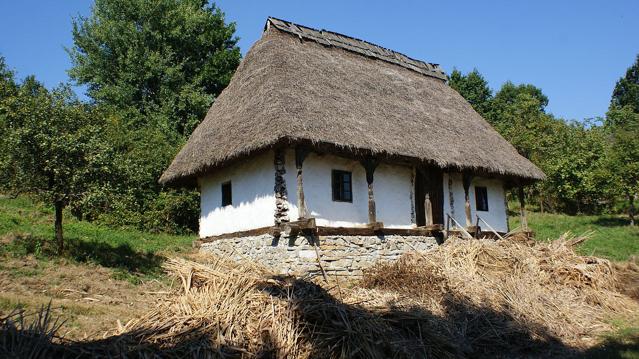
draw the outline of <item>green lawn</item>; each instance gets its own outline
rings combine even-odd
[[[65,257],[81,262],[88,261],[120,270],[124,273],[157,273],[162,260],[161,252],[172,253],[189,250],[195,236],[178,236],[163,234],[153,234],[132,230],[120,230],[76,220],[65,212],[64,231],[68,246]],[[556,239],[568,230],[577,235],[592,231],[591,239],[580,245],[579,250],[583,254],[600,256],[618,261],[639,255],[639,226],[629,227],[625,218],[614,216],[572,216],[557,214],[544,214],[529,212],[529,224],[540,240]],[[10,198],[0,195],[0,253],[16,255],[31,254],[44,258],[52,255],[53,221],[52,210],[46,206],[34,203],[27,197]],[[518,227],[519,217],[513,212],[510,218],[511,228]]]
[[[78,262],[90,262],[115,269],[123,278],[134,279],[139,276],[155,276],[161,272],[162,252],[173,253],[185,251],[190,249],[195,236],[179,236],[164,234],[153,234],[132,230],[120,230],[76,220],[66,212],[63,225],[66,249],[63,257]],[[31,254],[42,260],[48,260],[56,258],[53,241],[53,212],[51,208],[35,203],[26,197],[9,198],[0,194],[0,255],[18,256]]]
[[[549,240],[558,238],[562,234],[569,231],[576,235],[591,233],[590,239],[580,245],[577,250],[582,254],[603,257],[617,261],[627,260],[632,256],[639,256],[639,226],[629,227],[627,218],[616,216],[589,216],[583,215],[571,216],[559,214],[528,212],[528,222],[539,240]],[[509,218],[511,229],[519,226],[519,216],[514,214]]]

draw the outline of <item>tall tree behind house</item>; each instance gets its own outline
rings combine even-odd
[[[226,87],[241,58],[233,23],[227,24],[220,9],[204,0],[96,0],[90,16],[75,18],[73,22],[74,46],[68,50],[73,66],[68,73],[77,83],[88,85],[88,94],[97,105],[111,113],[110,123],[114,129],[112,143],[121,152],[127,154],[125,163],[121,163],[122,171],[128,176],[113,191],[118,195],[104,194],[95,196],[94,201],[78,209],[89,217],[103,217],[105,221],[117,224],[133,224],[148,230],[170,230],[179,231],[185,228],[197,229],[198,193],[191,191],[162,190],[157,181],[163,169],[204,116],[217,95]]]

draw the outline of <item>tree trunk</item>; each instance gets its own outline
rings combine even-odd
[[[63,205],[62,201],[55,201],[55,236],[58,248],[58,254],[62,254],[64,248],[63,229],[62,225],[63,215]]]
[[[639,194],[635,193],[631,195],[629,194],[628,196],[629,202],[629,206],[628,215],[629,213],[630,226],[634,226],[635,224],[635,209],[634,202],[638,195]]]

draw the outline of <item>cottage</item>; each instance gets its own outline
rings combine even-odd
[[[295,240],[278,245],[281,232],[294,239],[297,232],[319,236],[319,247],[325,254],[331,241],[355,248],[366,242],[373,259],[387,258],[382,254],[392,250],[394,257],[402,251],[434,238],[443,230],[462,227],[470,233],[478,231],[477,225],[493,232],[508,232],[505,192],[508,188],[522,187],[544,177],[541,170],[522,156],[477,113],[464,98],[447,85],[445,74],[438,65],[413,59],[394,51],[360,40],[325,30],[318,30],[269,17],[261,37],[248,52],[228,86],[215,101],[208,113],[160,179],[163,184],[197,185],[201,192],[200,236],[203,242],[214,243],[216,250],[234,251],[257,257],[269,257],[266,252],[273,251],[272,262],[296,262],[279,256],[285,252],[312,262],[320,257],[312,240],[293,251]],[[352,272],[352,262],[359,262],[358,252],[346,251],[351,264],[345,271]],[[290,271],[294,264],[279,269]],[[408,248],[400,244],[411,240]]]

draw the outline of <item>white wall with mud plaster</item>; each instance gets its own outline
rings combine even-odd
[[[253,157],[229,167],[211,173],[207,176],[198,179],[201,193],[201,205],[200,228],[199,234],[201,238],[227,233],[241,231],[274,225],[275,196],[274,191],[274,154],[271,150],[261,154]],[[222,194],[221,185],[227,181],[231,181],[232,189],[232,204],[222,207]]]
[[[316,224],[320,226],[341,227],[360,227],[368,225],[368,190],[365,171],[360,162],[345,158],[328,154],[309,153],[303,164],[303,186],[307,211],[316,219]],[[414,226],[411,220],[411,188],[412,168],[405,166],[401,166],[382,163],[376,169],[374,175],[374,191],[377,213],[377,220],[384,223],[386,228],[410,228]],[[332,170],[344,170],[352,173],[352,202],[337,202],[332,200]],[[285,178],[288,189],[289,211],[289,218],[294,221],[298,218],[295,159],[293,149],[288,149],[286,157],[286,167],[287,171]]]
[[[507,232],[508,228],[505,204],[505,194],[502,180],[495,179],[488,179],[479,177],[475,177],[472,182],[469,190],[471,209],[471,216],[474,226],[476,219],[476,215],[486,221],[496,230],[500,232]],[[443,177],[444,185],[444,214],[450,213],[461,226],[466,226],[465,207],[465,200],[462,177],[461,173],[445,173]],[[483,186],[487,188],[488,206],[488,211],[477,211],[476,207],[475,190],[475,186]],[[488,229],[483,223],[479,223],[482,230],[487,231]]]

